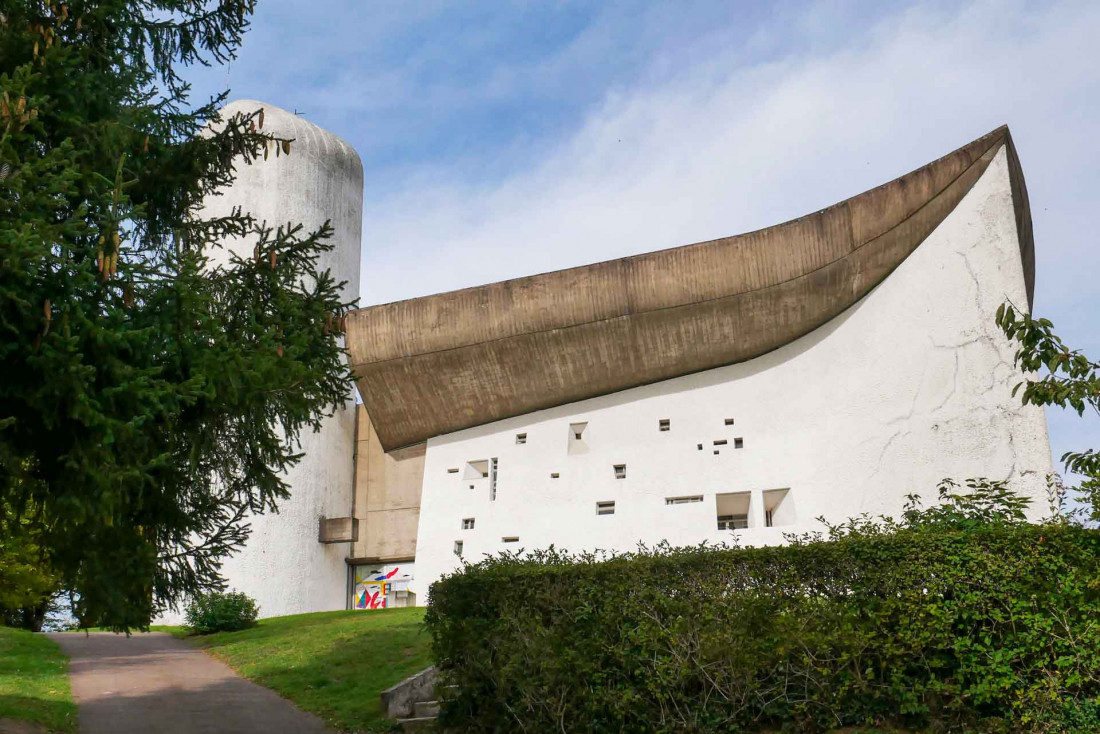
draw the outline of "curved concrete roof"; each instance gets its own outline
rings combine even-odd
[[[826,323],[864,296],[915,250],[964,197],[1002,146],[1007,148],[1018,231],[1030,302],[1033,293],[1034,259],[1030,212],[1021,168],[1007,127],[1002,127],[943,157],[891,182],[807,216],[755,232],[595,264],[357,310],[348,318],[347,343],[360,392],[383,448],[389,450],[476,425],[754,358],[788,343]]]

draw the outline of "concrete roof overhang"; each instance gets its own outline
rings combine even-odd
[[[807,216],[755,232],[461,290],[360,309],[348,315],[347,344],[358,387],[383,448],[387,451],[453,431],[758,357],[816,329],[844,311],[885,279],[954,209],[1003,146],[1007,150],[1018,235],[1030,303],[1034,285],[1034,249],[1030,210],[1022,171],[1008,128],[1004,126],[902,177]]]

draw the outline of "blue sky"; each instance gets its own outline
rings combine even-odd
[[[1100,356],[1100,235],[1094,221],[1100,206],[1100,2],[1043,2],[729,2],[382,2],[378,0],[260,0],[252,29],[232,67],[195,71],[198,94],[230,87],[234,98],[254,98],[303,113],[306,118],[351,142],[366,167],[361,303],[386,302],[747,231],[807,213],[880,184],[954,149],[1002,123],[1009,123],[1022,159],[1035,221],[1037,260],[1036,312],[1051,318],[1069,343]],[[1056,411],[1049,413],[1054,453],[1100,444],[1100,418],[1075,419]]]

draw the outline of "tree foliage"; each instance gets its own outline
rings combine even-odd
[[[247,514],[274,510],[288,492],[283,473],[298,460],[297,439],[348,397],[351,383],[338,332],[348,306],[331,274],[318,268],[330,229],[308,233],[295,224],[274,229],[239,211],[218,219],[203,215],[202,200],[231,184],[235,165],[262,164],[268,150],[289,155],[292,145],[263,132],[263,112],[219,119],[220,97],[191,107],[182,67],[225,62],[233,57],[252,11],[252,0],[7,0],[0,16],[0,374],[0,506],[12,509],[3,519],[4,534],[32,522],[54,573],[75,597],[82,621],[121,629],[146,626],[155,611],[198,592],[221,588],[219,562],[248,536]],[[218,246],[247,239],[251,256],[210,261]]]
[[[39,631],[49,609],[51,600],[59,590],[59,582],[49,561],[48,550],[41,542],[41,526],[33,520],[35,513],[24,508],[18,513],[8,506],[0,505],[1,522],[4,532],[0,536],[0,624]]]
[[[1100,362],[1094,362],[1079,351],[1069,349],[1055,333],[1052,322],[1044,318],[1034,318],[1026,312],[1018,313],[1010,303],[1003,303],[997,311],[996,322],[1008,338],[1019,345],[1014,357],[1016,366],[1032,375],[1043,374],[1026,378],[1015,386],[1013,394],[1020,394],[1023,404],[1069,408],[1083,416],[1087,411],[1100,417]],[[1092,509],[1092,519],[1100,522],[1100,450],[1090,449],[1066,452],[1061,458],[1067,472],[1083,475],[1084,479],[1079,488]]]

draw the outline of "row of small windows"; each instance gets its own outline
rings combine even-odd
[[[751,527],[751,512],[752,492],[721,493],[716,495],[717,523],[717,530],[739,530]],[[761,494],[764,504],[764,528],[792,524],[795,519],[793,503],[789,499],[789,489],[764,490]],[[704,495],[686,495],[665,498],[665,505],[676,505],[700,503],[704,501]],[[615,515],[616,510],[616,501],[597,501],[596,506],[596,515],[601,516]],[[452,550],[456,556],[462,557],[464,544],[462,540],[455,540]],[[462,530],[472,530],[475,526],[475,518],[463,518],[462,523]],[[519,536],[503,536],[500,541],[505,544],[519,543]]]
[[[467,480],[483,478],[490,478],[490,489],[491,499],[495,499],[495,479],[497,459],[468,461],[462,478]],[[583,453],[588,449],[583,443],[583,436],[588,424],[587,422],[570,423],[570,440],[569,453]],[[670,419],[659,419],[658,426],[659,431],[669,431],[671,427]],[[616,478],[625,478],[625,465],[613,465]],[[714,439],[715,454],[720,454],[719,447],[728,445],[728,439]],[[516,444],[522,445],[527,443],[527,433],[516,433],[515,438]],[[744,449],[744,439],[736,436],[733,440],[734,449]],[[457,474],[461,470],[457,467],[447,468],[447,474]],[[734,418],[726,418],[725,425],[734,425]],[[559,473],[553,472],[550,477],[555,479],[559,477]],[[705,445],[698,443],[696,448],[701,451]],[[475,485],[470,484],[470,489],[474,489]]]
[[[749,527],[749,512],[751,500],[751,492],[736,492],[716,494],[718,530],[744,529]],[[764,513],[765,527],[773,527],[778,524],[789,524],[794,521],[793,508],[787,501],[789,489],[780,489],[761,492],[765,504]],[[703,494],[665,497],[665,506],[699,503],[704,501]],[[616,501],[597,501],[596,506],[596,515],[615,515]],[[462,530],[472,530],[475,526],[475,518],[464,518],[461,522]],[[503,538],[502,542],[516,542],[519,538]]]
[[[570,436],[573,441],[579,441],[583,440],[583,435],[588,423],[586,422],[570,423]],[[671,430],[671,423],[670,419],[658,419],[658,430],[661,432],[666,432]],[[515,433],[515,444],[524,446],[527,442],[527,433]],[[734,425],[734,418],[726,418],[723,424],[727,426]],[[449,472],[456,473],[458,469],[450,469]]]
[[[468,462],[464,478],[468,480],[473,479],[490,478],[490,500],[496,500],[498,458],[493,458],[488,460],[481,460]],[[615,464],[612,466],[615,478],[620,479],[626,479],[626,464]],[[734,443],[734,449],[741,449],[745,446],[742,438],[735,438]],[[715,447],[727,446],[727,441],[723,439],[712,442]],[[550,472],[550,479],[559,479],[560,472]],[[449,468],[448,473],[458,473],[459,468]],[[698,444],[698,449],[703,450],[703,444]],[[475,485],[470,484],[469,489],[475,489]],[[714,453],[719,454],[717,448]]]

